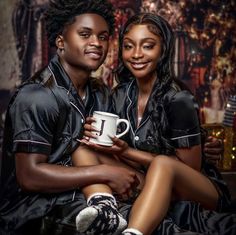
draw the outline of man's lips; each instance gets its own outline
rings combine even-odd
[[[103,53],[101,52],[103,51],[97,50],[86,50],[85,53],[86,55],[93,59],[100,59],[101,58]]]

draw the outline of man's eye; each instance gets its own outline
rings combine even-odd
[[[83,38],[89,38],[90,36],[90,34],[88,33],[81,32],[83,33],[79,33],[79,36]]]
[[[100,35],[99,38],[101,41],[108,41],[108,38],[110,38],[106,35]]]

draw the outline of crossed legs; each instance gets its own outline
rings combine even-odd
[[[126,228],[127,224],[126,220],[122,216],[119,212],[117,204],[115,199],[112,194],[112,189],[108,185],[104,184],[92,184],[82,188],[82,191],[87,199],[88,207],[84,209],[78,214],[76,218],[76,222],[77,230],[82,233],[89,234],[103,234],[112,235],[119,234]],[[120,166],[135,170],[130,167],[112,157],[113,156],[106,157],[90,149],[85,146],[80,146],[73,155],[72,159],[75,166],[83,166],[98,165],[104,163],[111,165]],[[142,176],[140,173],[136,172],[136,173],[141,181]]]
[[[102,154],[101,154],[90,149],[86,146],[80,146],[73,154],[72,159],[73,165],[78,166],[92,166],[102,164],[117,166],[121,167],[126,168],[134,172],[137,177],[139,181],[139,185],[138,188],[140,189],[143,187],[144,183],[144,175],[137,170],[132,166],[128,165],[128,164],[117,159],[110,155],[109,156]],[[108,185],[104,184],[92,184],[82,188],[82,190],[86,198],[88,198],[93,194],[99,192],[109,193],[111,194],[113,193],[111,189]]]

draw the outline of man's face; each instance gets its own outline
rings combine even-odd
[[[63,61],[71,66],[77,67],[83,69],[90,71],[95,70],[103,63],[106,57],[108,49],[109,35],[109,30],[108,25],[104,19],[104,18],[99,15],[90,13],[87,13],[76,16],[75,22],[66,26],[62,34],[63,49],[63,53],[61,55]]]

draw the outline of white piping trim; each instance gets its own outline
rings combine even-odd
[[[61,86],[58,85],[54,74],[49,65],[48,68],[52,74],[56,84],[56,86],[61,88],[67,91],[67,95],[70,93],[69,90],[68,91],[65,87]],[[70,104],[76,108],[79,112],[85,121],[85,117],[84,116],[78,107],[70,101]]]
[[[132,81],[131,82],[128,87],[126,92],[126,96],[127,96],[130,103],[129,104],[127,107],[126,112],[127,117],[129,122],[131,123],[130,120],[129,113],[130,107],[132,103],[133,102],[129,96],[129,91],[131,87],[132,83],[133,85],[134,80]],[[133,136],[135,137],[135,131],[133,129],[132,125],[130,125]],[[133,143],[135,147],[135,140],[133,137]]]
[[[37,141],[27,140],[15,140],[12,142],[22,142],[26,143],[27,142],[41,144],[49,146],[50,146],[52,145],[44,142]]]
[[[196,133],[198,134],[187,135],[173,138],[170,139],[172,140],[179,139],[189,137],[200,135],[200,133]]]
[[[59,86],[57,82],[54,74],[49,65],[48,64],[48,69],[49,69],[52,75],[57,87],[59,87],[63,89],[67,92],[67,95],[70,93],[69,90],[68,90],[64,87],[63,86]]]
[[[80,113],[84,120],[85,120],[85,118],[81,111],[80,110],[76,105],[71,102],[70,103],[71,105],[76,108],[76,110]]]

